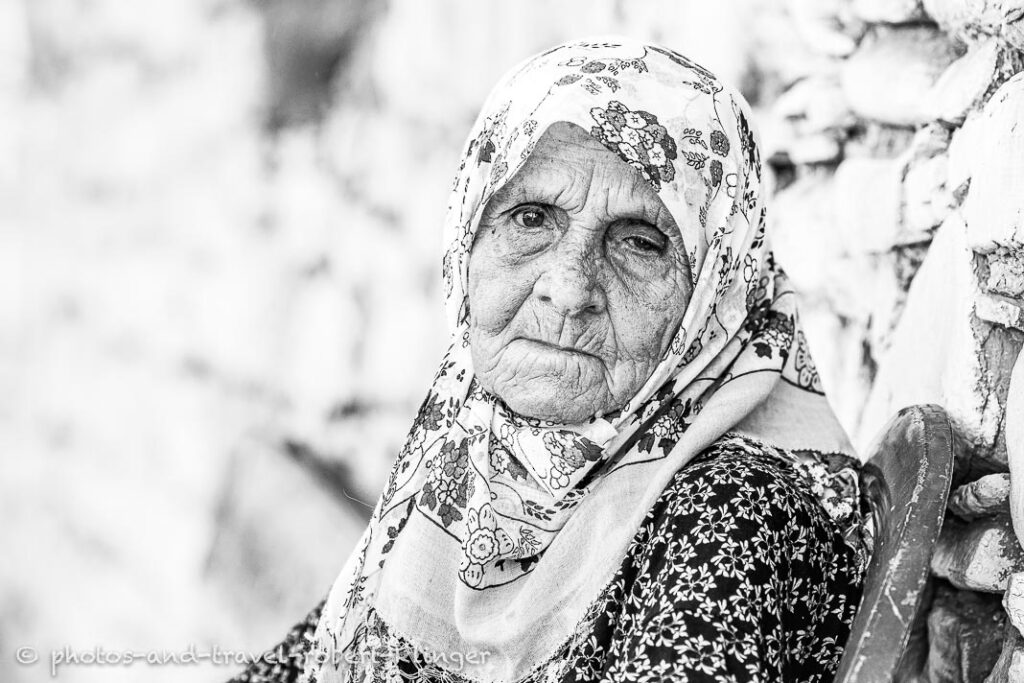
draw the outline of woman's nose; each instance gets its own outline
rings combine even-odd
[[[551,306],[560,314],[566,316],[576,316],[604,311],[606,306],[605,294],[598,281],[597,274],[597,255],[588,253],[588,249],[571,246],[560,247],[546,265],[546,269],[538,279],[534,287],[534,295],[542,302]]]

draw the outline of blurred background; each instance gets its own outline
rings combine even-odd
[[[911,59],[910,85],[930,86],[966,50],[964,43],[939,31],[917,2],[842,2],[570,0],[485,3],[468,0],[0,0],[0,600],[0,680],[43,681],[54,649],[181,652],[190,647],[255,653],[277,642],[326,592],[359,535],[446,344],[440,284],[441,220],[463,141],[488,89],[514,63],[556,43],[593,34],[624,34],[658,41],[695,59],[741,89],[755,107],[778,196],[779,255],[806,299],[806,325],[827,387],[850,433],[864,431],[864,407],[911,281],[944,214],[925,217],[915,240],[877,238],[904,218],[885,216],[890,166],[859,167],[846,173],[846,213],[876,210],[844,233],[833,229],[835,167],[851,156],[893,159],[910,147],[923,121],[863,106],[881,72],[862,66],[840,79],[840,66],[877,21],[886,59],[898,66]],[[66,666],[57,673],[63,681],[227,680],[240,666],[148,666]],[[909,5],[904,16],[869,17],[872,6]],[[15,651],[35,647],[43,662],[18,665]],[[900,399],[887,395],[875,412],[884,418]],[[891,29],[911,57],[885,47]],[[881,85],[867,102],[892,100]]]

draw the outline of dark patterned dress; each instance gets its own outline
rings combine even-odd
[[[702,682],[749,681],[817,682],[833,680],[861,594],[863,577],[871,547],[870,516],[857,486],[858,463],[845,456],[780,450],[744,437],[728,435],[683,467],[653,506],[632,541],[615,578],[592,605],[569,641],[521,682],[674,681]],[[269,656],[236,677],[233,682],[295,682],[321,611],[318,605]],[[468,683],[465,677],[418,657],[399,661],[389,680]],[[372,612],[370,632],[384,643],[404,645]]]

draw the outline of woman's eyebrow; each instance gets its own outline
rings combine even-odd
[[[629,220],[647,223],[667,233],[678,232],[678,228],[674,219],[668,209],[658,202],[653,201],[647,198],[643,198],[637,207],[624,210],[613,218],[621,220]]]
[[[555,184],[548,177],[545,182],[537,178],[535,174],[527,174],[527,176],[515,177],[496,192],[493,197],[502,203],[508,203],[528,201],[541,202],[552,202],[557,199],[558,193],[555,188]]]

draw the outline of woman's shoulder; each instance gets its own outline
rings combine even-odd
[[[800,527],[815,526],[841,540],[858,556],[858,564],[865,566],[872,548],[872,532],[868,505],[861,492],[859,461],[847,455],[809,450],[788,450],[739,433],[727,433],[696,456],[676,473],[651,511],[647,520],[655,534],[680,525],[681,519],[692,520],[693,516],[721,515],[732,516],[756,523],[750,527],[785,527],[799,532]]]
[[[831,518],[845,518],[861,507],[860,485],[861,463],[849,455],[811,450],[786,449],[744,434],[730,432],[723,435],[678,471],[670,484],[669,489],[683,487],[698,474],[715,473],[728,479],[755,479],[774,489],[791,490],[795,493],[808,494],[819,502]]]
[[[792,451],[737,433],[727,433],[695,456],[675,473],[659,500],[667,514],[690,511],[694,492],[700,492],[698,497],[704,508],[714,505],[732,505],[736,498],[754,497],[769,505],[787,508],[828,497],[830,507],[838,507],[842,499],[848,498],[848,477],[852,474],[856,486],[856,468],[844,469],[831,464],[820,452]]]
[[[836,452],[827,452],[811,449],[787,449],[744,433],[736,432],[727,432],[700,453],[699,458],[708,458],[718,456],[733,456],[762,457],[789,463],[802,463],[824,467],[831,472],[847,471],[858,474],[862,464],[855,458],[847,454]]]

